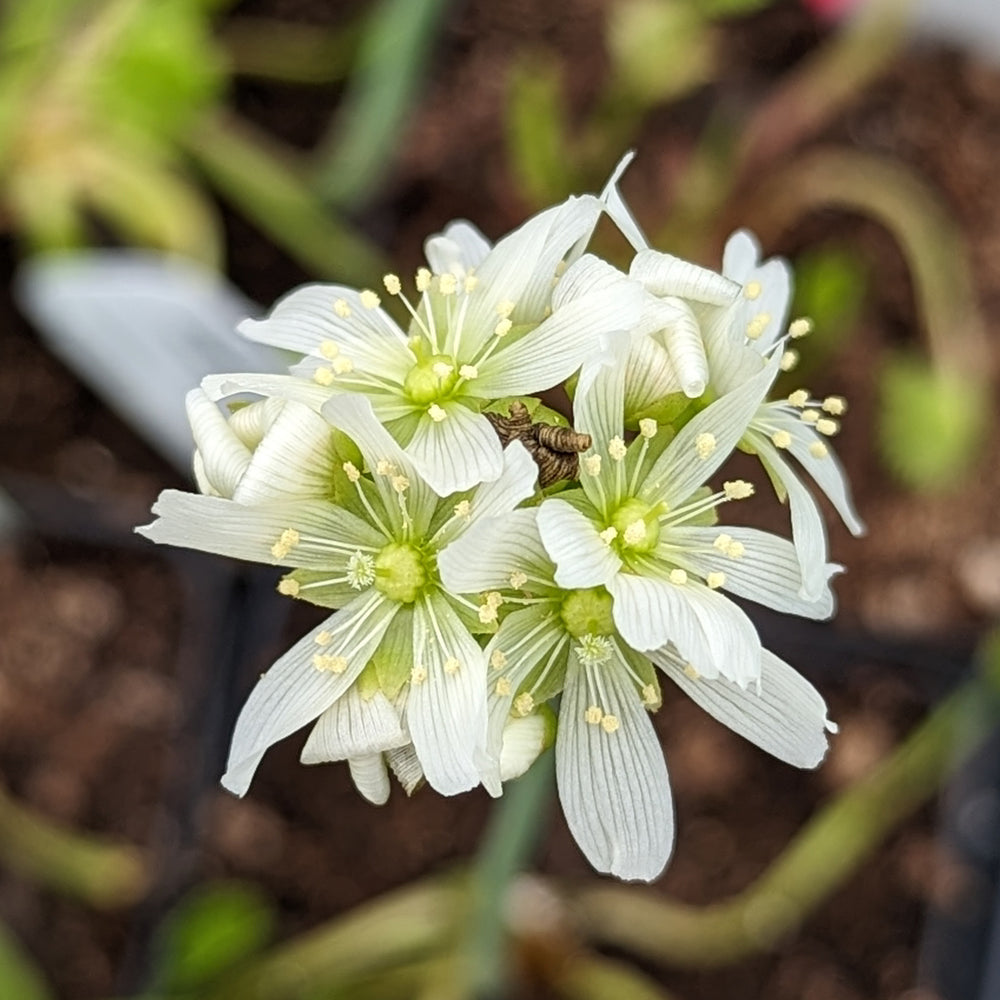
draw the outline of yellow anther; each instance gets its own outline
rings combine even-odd
[[[619,435],[611,438],[608,445],[608,452],[613,461],[620,461],[625,458],[627,452],[627,448],[623,439]]]
[[[504,599],[502,595],[499,591],[492,591],[485,594],[485,603],[491,607],[497,608],[504,603]]]
[[[788,349],[782,355],[779,364],[780,369],[784,372],[790,372],[795,368],[799,360],[799,355],[797,351],[793,349]]]
[[[427,413],[431,420],[438,423],[444,421],[448,415],[446,410],[436,403],[432,403],[428,408]]]
[[[318,384],[325,387],[332,384],[334,380],[334,373],[329,367],[318,367],[313,373],[313,380]]]
[[[459,502],[453,509],[454,515],[466,521],[469,521],[471,517],[471,504],[469,500],[465,499]]]
[[[284,530],[278,540],[271,548],[272,555],[277,559],[282,559],[286,558],[292,549],[300,543],[300,533],[294,529],[289,528]]]
[[[609,526],[599,533],[599,536],[604,543],[609,546],[614,541],[618,534],[617,529],[613,526]]]
[[[410,480],[404,475],[400,474],[391,477],[390,482],[393,489],[397,494],[402,494],[410,487]]]
[[[381,476],[387,476],[395,474],[397,472],[397,468],[394,463],[386,459],[381,459],[376,464],[376,473]]]
[[[426,668],[420,664],[412,668],[410,674],[410,681],[411,685],[418,685],[424,683],[427,679],[428,674]]]
[[[829,414],[836,416],[842,416],[847,410],[847,402],[843,397],[837,396],[829,396],[822,402],[822,409]]]
[[[498,615],[496,607],[484,603],[477,608],[479,621],[483,624],[490,624],[497,621]]]
[[[330,644],[333,638],[333,634],[328,630],[324,629],[317,633],[314,637],[313,641],[317,646],[324,647]]]
[[[775,446],[780,449],[786,449],[791,445],[792,441],[791,435],[788,431],[781,429],[772,434],[771,439]]]
[[[743,543],[737,540],[732,540],[726,550],[726,555],[734,559],[741,559],[745,552],[745,547]]]
[[[660,703],[660,697],[656,687],[651,684],[647,684],[642,688],[641,697],[643,704],[647,707],[657,707]]]
[[[333,340],[323,340],[319,346],[319,351],[321,355],[329,360],[335,359],[340,354],[340,348]]]
[[[815,441],[810,444],[808,449],[810,454],[815,458],[820,459],[824,458],[829,454],[828,449],[824,442],[820,441]]]
[[[380,304],[380,298],[374,291],[367,289],[360,292],[359,298],[362,306],[366,309],[371,310],[377,308]]]
[[[508,659],[505,653],[501,649],[496,649],[491,653],[490,660],[490,666],[494,669],[502,669],[507,665]]]
[[[586,710],[584,714],[585,721],[590,725],[599,725],[604,715],[603,711],[599,706],[591,705]]]
[[[527,692],[522,692],[514,701],[514,710],[519,716],[524,716],[530,713],[534,707],[534,700],[531,694]]]
[[[479,377],[479,372],[477,366],[470,364],[463,364],[458,371],[461,378],[469,380],[473,380]]]
[[[797,389],[788,396],[788,403],[797,408],[803,408],[808,405],[809,397],[809,392],[805,389]]]
[[[802,411],[800,415],[801,420],[807,423],[816,423],[821,416],[820,411],[810,408]]]
[[[725,495],[727,500],[740,500],[748,498],[754,494],[754,488],[753,484],[743,480],[726,481],[723,485]]]
[[[512,692],[512,687],[509,678],[505,677],[501,677],[497,681],[494,689],[496,694],[503,697],[509,696]]]
[[[317,653],[312,658],[312,664],[314,668],[322,672],[331,672],[336,674],[340,674],[344,672],[348,665],[347,659],[343,656]]]
[[[789,336],[793,339],[797,339],[807,335],[813,330],[813,321],[807,317],[801,317],[793,320],[788,329]]]
[[[701,676],[699,672],[694,668],[692,664],[689,663],[684,666],[683,671],[688,678],[692,680],[698,680]]]
[[[716,571],[708,573],[706,577],[706,584],[711,589],[718,589],[725,585],[726,578],[725,573]]]
[[[642,418],[639,422],[639,427],[640,433],[643,438],[650,439],[656,435],[658,428],[657,422],[651,418]]]
[[[400,294],[401,290],[401,282],[398,276],[389,272],[383,278],[383,283],[386,290],[389,294],[395,296]]]
[[[286,577],[280,580],[277,589],[279,593],[285,596],[295,597],[299,595],[300,585],[296,580],[290,577]]]
[[[512,328],[512,324],[511,320],[507,318],[503,318],[498,322],[494,328],[494,334],[499,338],[506,336]]]
[[[624,532],[624,540],[626,544],[634,546],[642,543],[646,538],[648,530],[647,526],[644,520],[638,519],[627,526]]]
[[[443,667],[446,674],[453,675],[457,674],[461,668],[461,662],[455,657],[447,657],[444,662]]]
[[[468,274],[464,280],[464,288],[466,293],[470,293],[479,285],[479,277],[473,274]]]
[[[348,358],[340,356],[332,360],[332,368],[335,374],[340,375],[347,374],[353,371],[353,362]]]
[[[744,285],[744,295],[747,299],[752,301],[757,299],[760,295],[762,291],[762,287],[760,281],[753,280]]]
[[[688,580],[688,575],[686,571],[680,568],[673,568],[669,574],[669,579],[671,583],[678,586],[682,586],[686,584]]]
[[[351,316],[352,312],[350,307],[346,301],[342,298],[338,298],[333,305],[333,311],[338,317],[346,319]]]
[[[769,313],[764,312],[755,316],[748,324],[746,330],[746,337],[751,340],[759,339],[764,332],[770,322],[771,318]]]
[[[509,581],[511,588],[517,590],[522,588],[528,579],[527,575],[520,571],[515,571],[510,574]]]
[[[430,287],[432,280],[432,275],[429,269],[422,267],[417,270],[415,277],[415,285],[419,293],[425,293]]]
[[[452,364],[442,361],[437,361],[431,367],[432,373],[439,379],[444,379],[451,375],[454,370],[454,366]]]
[[[602,462],[601,456],[596,454],[585,457],[581,464],[584,472],[589,476],[596,477],[600,475]]]
[[[602,729],[606,734],[611,734],[617,731],[620,726],[619,718],[611,714],[608,714],[603,716],[600,723]]]
[[[451,273],[446,273],[439,276],[439,290],[444,295],[451,295],[455,293],[457,289],[457,279],[455,275]]]
[[[350,461],[343,462],[342,468],[351,483],[356,483],[361,478],[361,474],[357,467]]]
[[[817,431],[825,436],[834,436],[839,430],[839,425],[837,421],[827,418],[821,418],[816,421],[815,426]]]
[[[733,541],[732,537],[728,534],[722,533],[717,536],[713,542],[713,547],[723,552],[727,551],[728,547]]]
[[[700,459],[705,460],[714,452],[717,446],[717,442],[714,435],[708,432],[704,432],[697,435],[695,441],[695,448]]]
[[[512,313],[515,307],[515,303],[509,300],[503,300],[497,304],[496,309],[497,315],[502,318],[508,318]]]

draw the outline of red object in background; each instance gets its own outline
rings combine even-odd
[[[862,5],[865,0],[802,0],[804,6],[819,19],[828,22],[836,22],[849,14]]]

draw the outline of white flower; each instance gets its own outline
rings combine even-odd
[[[624,879],[653,880],[669,860],[674,838],[673,812],[665,762],[648,713],[659,708],[662,696],[653,663],[712,715],[776,757],[800,767],[815,767],[826,753],[827,707],[815,689],[788,665],[761,649],[757,684],[747,688],[719,676],[712,679],[699,674],[669,646],[643,654],[632,648],[615,625],[614,600],[603,587],[565,590],[556,583],[556,567],[543,551],[538,526],[539,508],[527,508],[475,526],[441,555],[440,568],[445,585],[460,590],[503,590],[507,603],[521,606],[506,617],[485,651],[490,662],[488,750],[493,761],[493,773],[483,776],[487,787],[507,778],[503,765],[519,724],[545,731],[544,703],[562,692],[556,741],[557,777],[560,799],[572,833],[593,867]],[[786,553],[784,561],[794,575],[795,562]]]
[[[295,569],[279,585],[281,592],[340,610],[310,632],[272,666],[251,693],[237,723],[223,784],[234,793],[244,794],[267,747],[311,721],[317,721],[303,751],[304,762],[347,759],[363,793],[380,802],[388,790],[383,753],[412,779],[415,767],[401,753],[412,742],[421,774],[442,794],[454,794],[480,783],[486,720],[484,655],[474,636],[477,604],[443,589],[437,575],[437,557],[476,520],[505,513],[532,493],[537,471],[527,452],[516,442],[505,449],[501,476],[460,498],[438,499],[410,460],[375,418],[368,400],[356,395],[330,399],[323,414],[352,440],[364,459],[364,469],[347,460],[335,472],[336,500],[273,500],[245,505],[227,499],[165,491],[153,509],[159,519],[138,531],[150,539]]]
[[[330,285],[313,285],[298,289],[276,304],[267,320],[246,320],[239,329],[249,338],[304,354],[304,360],[292,369],[293,377],[219,376],[203,383],[213,397],[244,389],[276,395],[291,395],[318,408],[333,392],[361,392],[370,398],[377,416],[403,445],[414,466],[440,496],[497,478],[502,466],[500,445],[481,407],[498,398],[530,394],[555,386],[604,349],[609,337],[636,324],[642,290],[609,265],[591,255],[577,258],[559,273],[593,229],[603,205],[589,196],[571,199],[532,218],[492,248],[469,223],[455,223],[427,243],[427,255],[434,272],[422,268],[415,279],[419,298],[411,304],[397,275],[384,277],[385,292],[400,299],[411,317],[404,330],[381,307],[379,294]]]

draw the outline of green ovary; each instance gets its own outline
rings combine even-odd
[[[625,552],[644,553],[651,551],[659,540],[660,528],[658,519],[661,512],[660,505],[649,505],[636,498],[629,498],[615,511],[610,520],[610,526],[617,531],[616,540],[619,549]]]
[[[406,375],[403,387],[406,394],[413,403],[422,406],[446,397],[452,390],[458,380],[457,365],[454,358],[441,354],[434,354],[420,361]],[[450,369],[445,373],[442,366]]]
[[[614,631],[614,624],[612,614],[613,598],[604,588],[591,588],[590,589],[570,591],[564,599],[560,609],[560,616],[568,632],[576,638],[588,635],[599,636],[611,635]]]
[[[427,583],[427,572],[423,558],[417,549],[407,543],[390,543],[383,548],[375,558],[375,587],[391,600],[407,603],[412,603],[419,597]]]

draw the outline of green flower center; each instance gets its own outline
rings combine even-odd
[[[570,591],[563,600],[560,610],[560,616],[567,631],[576,638],[587,636],[608,636],[614,633],[614,624],[612,614],[613,598],[603,587]]]
[[[414,365],[405,378],[403,387],[406,394],[413,403],[422,406],[445,397],[451,392],[458,380],[457,364],[454,358],[441,354],[433,354]]]
[[[624,552],[645,553],[651,551],[659,541],[660,529],[658,518],[662,511],[659,504],[651,506],[636,498],[629,498],[615,511],[610,520],[610,526],[617,531],[616,540],[620,550]]]
[[[390,599],[403,603],[413,603],[420,595],[427,582],[427,572],[423,558],[418,549],[406,543],[393,542],[382,548],[374,559],[375,587]]]

